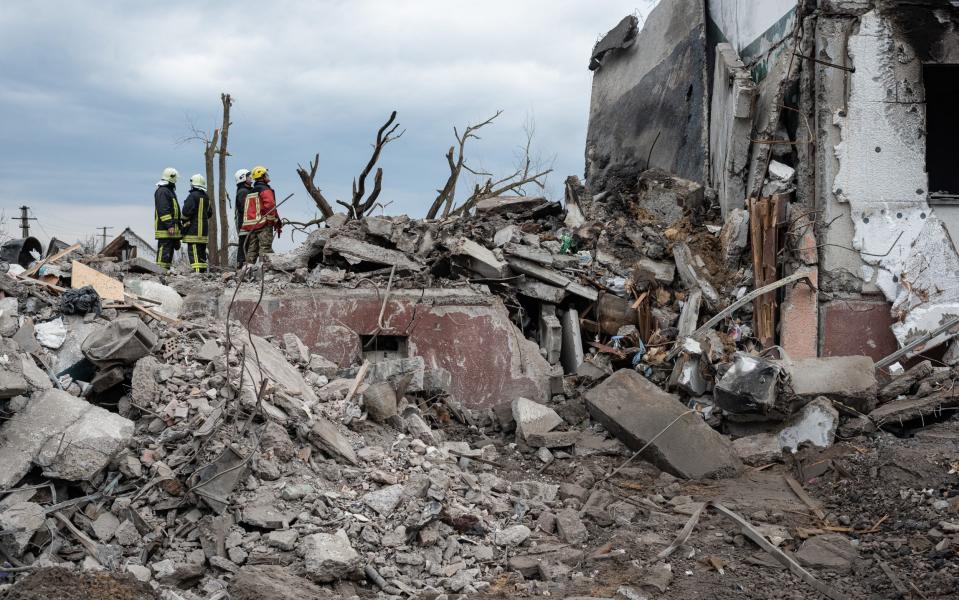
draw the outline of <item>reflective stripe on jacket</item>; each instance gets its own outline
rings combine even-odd
[[[183,205],[183,240],[189,243],[208,243],[208,220],[213,213],[206,191],[193,187]]]
[[[274,191],[266,183],[258,182],[254,187],[253,192],[247,195],[244,202],[243,219],[241,230],[249,232],[258,230],[268,226],[275,226],[279,219],[276,208]]]
[[[181,220],[180,207],[175,191],[175,187],[165,181],[163,185],[158,184],[155,193],[155,239],[181,239]],[[172,234],[168,231],[171,227],[175,230]]]

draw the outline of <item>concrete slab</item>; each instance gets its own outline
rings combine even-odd
[[[801,411],[789,419],[786,427],[781,430],[778,437],[781,448],[795,452],[803,444],[810,444],[823,449],[832,445],[839,422],[839,414],[826,397],[819,397],[803,407]]]
[[[564,422],[554,410],[544,405],[525,398],[516,398],[512,404],[512,412],[518,435],[525,440],[532,434],[541,434],[551,431]]]
[[[667,393],[634,371],[622,368],[585,395],[587,407],[592,416],[630,448],[636,451],[662,432],[640,457],[677,476],[693,479],[734,475],[742,470],[742,464],[728,440],[712,429],[695,412],[682,416],[687,411],[677,396]]]
[[[107,465],[117,451],[128,443],[133,433],[134,425],[131,421],[73,396],[61,390],[52,389],[34,396],[24,409],[14,414],[0,429],[0,488],[12,488],[35,464],[44,467],[44,475],[73,481],[89,479]]]
[[[875,408],[878,388],[873,361],[869,356],[844,356],[801,359],[782,364],[788,376],[788,385],[797,398],[807,401],[822,396],[841,402],[865,414]]]

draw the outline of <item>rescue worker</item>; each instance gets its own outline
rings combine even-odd
[[[244,208],[242,229],[247,232],[246,262],[253,264],[259,256],[266,262],[272,252],[273,233],[274,229],[278,238],[281,234],[282,227],[276,208],[276,200],[274,191],[269,184],[270,180],[267,167],[255,166],[251,173],[254,184],[252,192],[247,195],[244,204]]]
[[[182,215],[183,223],[183,239],[187,244],[188,253],[193,271],[199,273],[204,273],[208,271],[207,253],[208,241],[208,221],[214,213],[207,194],[207,180],[200,174],[195,174],[190,178],[191,188],[189,194],[183,205]]]
[[[174,251],[180,247],[181,231],[181,220],[180,207],[176,194],[175,185],[178,178],[178,173],[176,169],[169,167],[163,170],[161,178],[156,184],[155,199],[155,237],[157,241],[157,251],[156,264],[167,271],[173,262]]]
[[[253,191],[253,185],[250,170],[246,169],[240,169],[235,172],[235,178],[237,186],[234,201],[236,228],[238,233],[237,260],[236,269],[242,268],[245,260],[246,244],[248,233],[242,229],[243,221],[243,214],[245,199]]]

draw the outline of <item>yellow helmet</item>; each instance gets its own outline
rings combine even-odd
[[[251,175],[254,180],[258,180],[268,173],[268,169],[263,166],[256,166],[251,170]]]

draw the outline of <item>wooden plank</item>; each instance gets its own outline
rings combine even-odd
[[[30,277],[36,273],[45,264],[53,263],[67,255],[81,248],[81,243],[77,243],[59,252],[48,258],[43,259],[35,265],[20,275],[23,277]]]
[[[72,263],[71,286],[75,290],[89,285],[94,288],[102,299],[112,300],[122,302],[124,299],[124,287],[122,282],[106,275],[78,261],[74,260]]]
[[[688,337],[695,331],[699,316],[702,298],[702,292],[699,288],[695,288],[689,295],[682,309],[677,326],[678,329],[677,340],[682,340]]]

